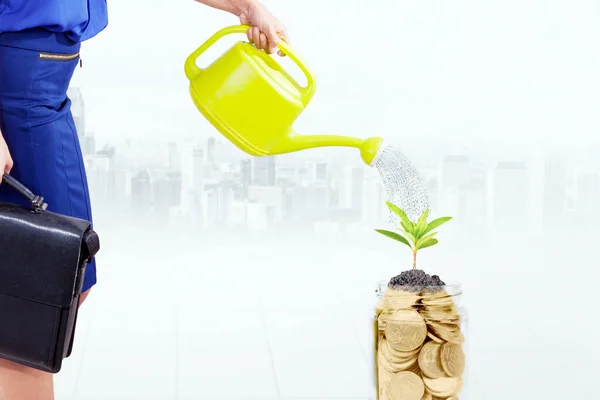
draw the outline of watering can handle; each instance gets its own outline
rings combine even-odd
[[[250,26],[246,25],[237,25],[224,28],[214,34],[188,57],[185,63],[185,72],[188,79],[192,80],[204,70],[197,66],[196,61],[203,53],[220,39],[228,34],[241,33],[246,33]],[[298,55],[281,39],[278,46],[300,69],[305,75],[307,79],[307,83],[306,87],[300,87],[303,97],[308,101],[314,93],[316,88],[316,81],[311,71]]]

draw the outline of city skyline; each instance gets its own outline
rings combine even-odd
[[[95,134],[86,130],[85,96],[80,88],[72,87],[69,91],[90,182],[93,205],[95,212],[121,214],[166,225],[188,226],[207,230],[218,228],[268,230],[273,228],[308,229],[314,232],[344,231],[353,225],[386,224],[388,220],[385,191],[377,171],[364,165],[355,152],[329,148],[270,157],[250,157],[214,132],[205,139],[174,141],[165,136],[163,144],[146,147],[129,142],[126,146],[98,142]],[[431,202],[432,214],[451,215],[456,219],[457,229],[476,229],[482,232],[509,231],[517,223],[533,234],[561,225],[569,215],[599,216],[595,206],[600,203],[600,166],[584,159],[577,160],[568,153],[520,148],[506,158],[498,151],[495,158],[485,157],[488,149],[475,153],[464,143],[461,150],[447,153],[438,149],[424,153],[414,150],[423,145],[417,140],[404,142],[406,153],[422,174]],[[325,157],[333,154],[331,161]]]

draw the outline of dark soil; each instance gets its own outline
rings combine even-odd
[[[441,290],[445,286],[445,282],[442,281],[439,276],[435,275],[430,276],[422,270],[416,269],[410,269],[412,270],[403,271],[401,274],[394,277],[389,281],[388,286],[391,289],[399,289],[410,292],[435,292]]]

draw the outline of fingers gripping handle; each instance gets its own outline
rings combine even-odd
[[[2,179],[3,183],[7,184],[15,190],[26,200],[31,204],[31,207],[34,212],[41,212],[46,210],[47,204],[43,202],[43,197],[36,195],[19,181],[13,177],[5,173],[4,172]]]
[[[220,39],[229,34],[244,34],[251,27],[247,25],[236,25],[223,28],[214,34],[187,58],[184,67],[187,78],[191,81],[201,74],[203,69],[197,66],[196,61],[203,53]],[[306,64],[285,41],[280,40],[278,45],[279,49],[289,56],[291,60],[295,62],[307,78],[307,87],[299,87],[305,99],[310,99],[314,93],[316,88],[316,81],[314,76]]]

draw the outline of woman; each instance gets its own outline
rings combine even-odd
[[[42,193],[51,211],[92,221],[90,201],[82,155],[70,108],[71,103],[67,96],[67,91],[74,69],[78,65],[80,44],[104,30],[108,22],[106,0],[83,0],[64,2],[60,0],[0,0],[0,169],[18,179],[36,193]],[[280,38],[287,40],[286,32],[280,22],[257,0],[195,0],[208,6],[232,13],[239,17],[241,23],[253,26],[247,31],[248,39],[258,47],[270,53],[275,52]],[[0,359],[0,400],[54,400],[53,378],[50,374]],[[94,260],[87,268],[81,298],[82,303],[96,282],[96,268]],[[0,200],[21,204],[23,200],[6,185],[0,185]]]

